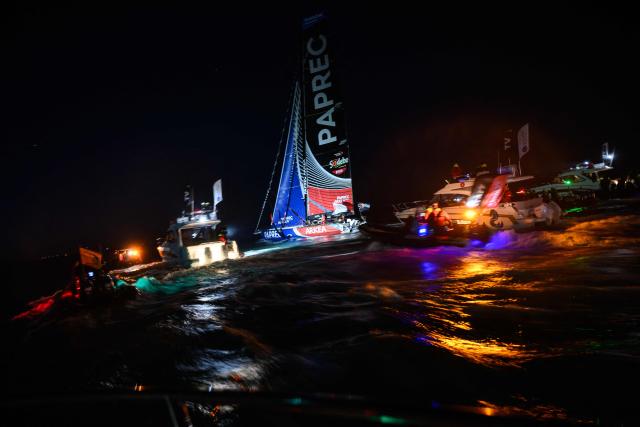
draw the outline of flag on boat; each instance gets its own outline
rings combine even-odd
[[[220,208],[220,204],[223,200],[222,191],[221,179],[218,179],[213,186],[213,210],[215,219],[221,219]]]
[[[512,136],[513,130],[509,129],[504,132],[503,141],[503,150],[506,152],[510,152],[512,149]]]
[[[80,261],[81,264],[92,268],[98,269],[102,268],[102,254],[85,248],[79,247]]]
[[[507,129],[503,131],[502,143],[499,152],[499,163],[502,167],[502,165],[510,166],[516,157],[516,151],[517,149],[513,129]]]
[[[518,146],[519,158],[521,158],[528,153],[530,148],[529,141],[529,124],[527,123],[519,129],[517,134]]]
[[[222,191],[221,179],[219,179],[213,184],[214,207],[223,200]]]

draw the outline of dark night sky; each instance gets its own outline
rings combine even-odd
[[[295,67],[302,8],[258,9],[245,2],[236,9],[148,6],[75,8],[19,7],[4,17],[3,64],[2,208],[9,239],[3,250],[19,256],[38,256],[63,250],[78,242],[120,246],[159,237],[180,210],[183,185],[194,184],[197,198],[210,198],[211,185],[218,176],[223,179],[227,213],[232,226],[247,236],[254,228],[273,164]],[[481,160],[495,163],[503,129],[532,125],[531,153],[524,159],[525,172],[545,176],[576,160],[597,159],[603,140],[616,147],[620,168],[636,167],[630,162],[639,134],[638,25],[631,11],[564,9],[415,9],[414,1],[380,8],[328,5],[334,52],[347,115],[356,199],[373,202],[426,198],[439,186],[454,161],[472,169]]]

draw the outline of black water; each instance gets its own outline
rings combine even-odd
[[[247,253],[243,259],[223,262],[214,266],[137,280],[142,294],[134,300],[75,310],[53,308],[44,314],[5,323],[4,365],[5,391],[12,394],[150,390],[321,392],[371,397],[392,402],[406,401],[418,406],[445,403],[477,405],[490,412],[523,414],[534,419],[612,424],[634,421],[640,364],[640,216],[629,212],[569,219],[564,230],[498,234],[486,247],[410,249],[387,246],[361,237]]]

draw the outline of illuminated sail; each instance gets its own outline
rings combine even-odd
[[[297,83],[294,90],[292,110],[288,129],[286,145],[275,203],[272,215],[272,220],[270,224],[278,228],[303,224],[306,218],[306,214],[304,194],[304,190],[301,183],[298,156],[299,149],[298,148],[301,137],[300,122],[300,91]]]
[[[303,85],[305,145],[305,172],[307,196],[307,215],[315,215],[323,213],[337,213],[354,214],[349,151],[346,133],[343,106],[338,91],[334,61],[330,54],[330,48],[327,32],[326,18],[322,13],[303,20]]]

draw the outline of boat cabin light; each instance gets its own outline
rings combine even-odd
[[[131,248],[127,249],[127,256],[132,257],[137,257],[140,255],[140,251],[136,248]]]

